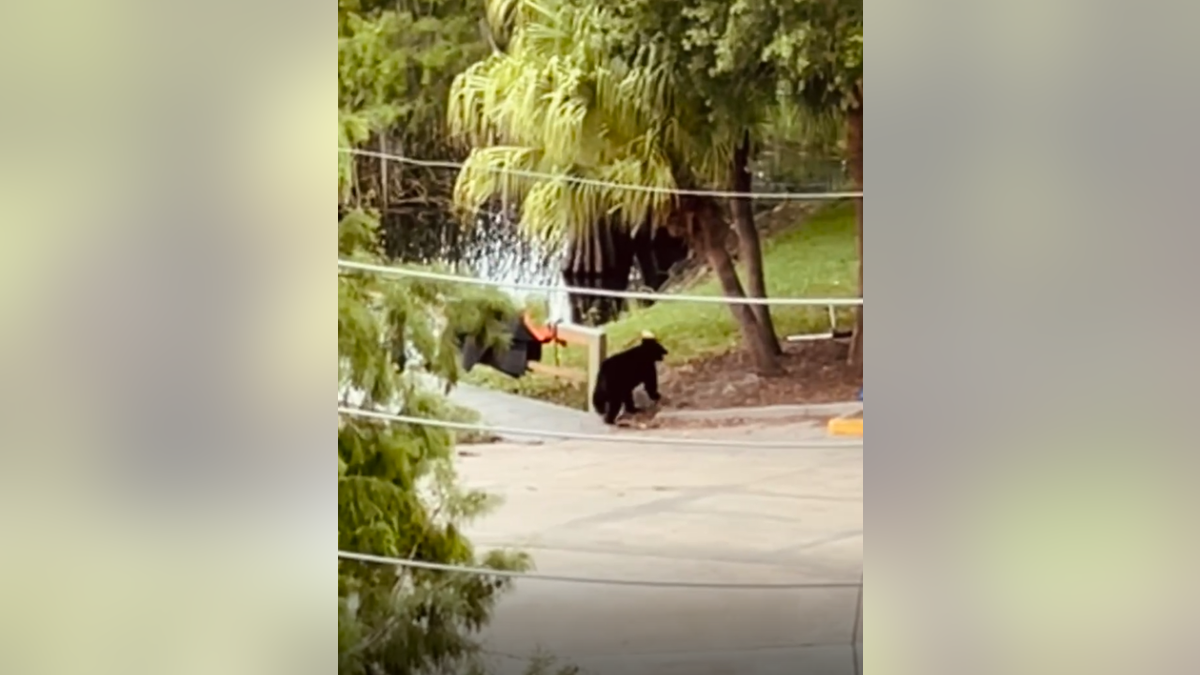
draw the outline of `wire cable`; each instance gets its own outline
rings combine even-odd
[[[542,574],[442,564],[339,551],[337,556],[340,560],[424,570],[513,579],[525,579],[547,582],[586,585],[599,585],[617,587],[659,588],[701,590],[745,590],[768,591],[791,590],[859,590],[860,583],[808,583],[774,584],[695,582],[632,580]]]
[[[655,194],[701,197],[720,199],[749,199],[761,201],[838,201],[863,198],[863,192],[792,193],[788,192],[764,193],[675,189],[627,184],[534,171],[488,167],[487,172],[507,174],[525,178],[563,181],[577,185]],[[423,160],[374,151],[340,147],[338,153],[393,162],[418,167],[460,170],[465,167],[465,163],[439,160]]]
[[[438,428],[446,430],[489,433],[498,436],[517,436],[639,445],[721,448],[737,447],[747,449],[846,449],[863,448],[864,440],[791,441],[775,442],[736,440],[720,440],[685,438],[677,436],[657,437],[617,434],[593,434],[501,427],[429,419],[378,412],[339,405],[337,414],[346,416],[391,423]]]
[[[863,306],[862,298],[729,298],[722,296],[704,296],[648,293],[628,291],[616,291],[565,286],[551,286],[518,282],[499,281],[344,260],[338,259],[339,269],[397,277],[412,278],[439,282],[458,283],[483,287],[502,288],[521,291],[553,293],[567,293],[571,295],[657,302],[668,301],[726,305],[812,307],[850,308]]]

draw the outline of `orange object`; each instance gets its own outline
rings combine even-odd
[[[557,323],[548,324],[543,326],[538,326],[534,324],[526,312],[522,318],[525,327],[534,338],[542,344],[554,343],[560,346],[564,346],[568,343],[558,336]]]

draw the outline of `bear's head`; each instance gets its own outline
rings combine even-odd
[[[653,333],[647,331],[642,334],[642,339],[641,348],[645,351],[652,355],[655,362],[662,362],[669,353],[667,349],[657,340]]]

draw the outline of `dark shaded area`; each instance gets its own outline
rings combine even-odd
[[[513,220],[499,215],[482,215],[470,226],[464,226],[443,211],[431,209],[385,213],[381,220],[381,232],[385,255],[390,259],[399,262],[424,265],[439,264],[466,270],[488,279],[516,279],[533,283],[551,283],[554,275],[554,253],[530,242],[520,234]]]
[[[394,262],[423,265],[445,265],[455,270],[489,279],[518,280],[529,283],[554,285],[560,277],[566,286],[623,292],[632,288],[658,292],[671,280],[673,269],[690,258],[691,252],[686,241],[669,233],[665,228],[639,227],[635,233],[612,221],[594,228],[587,236],[572,238],[563,254],[532,243],[520,234],[514,218],[498,214],[480,216],[473,226],[465,227],[445,212],[434,209],[409,209],[385,213],[381,219],[381,238],[385,256]],[[630,306],[623,300],[570,294],[571,323],[598,326],[614,320]],[[651,306],[652,302],[639,302],[639,306]],[[346,214],[339,207],[339,220]]]
[[[660,291],[670,278],[673,267],[689,258],[690,251],[685,240],[671,235],[665,228],[655,228],[645,225],[632,232],[616,223],[609,222],[593,229],[589,236],[572,239],[562,265],[562,277],[568,286],[601,290],[626,291],[632,284],[654,291]],[[629,306],[626,300],[570,294],[571,322],[587,325],[602,325],[615,319]],[[648,306],[653,303],[645,302],[640,306]]]
[[[509,330],[511,337],[509,345],[505,348],[485,347],[473,336],[460,336],[463,366],[465,371],[469,372],[477,365],[486,365],[514,378],[520,378],[528,372],[528,363],[541,361],[544,341],[533,333],[526,324],[525,317],[521,316],[512,321]]]

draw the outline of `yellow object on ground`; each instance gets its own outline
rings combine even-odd
[[[834,436],[847,437],[863,437],[863,418],[860,416],[852,418],[839,418],[831,420],[829,424],[829,433]]]

